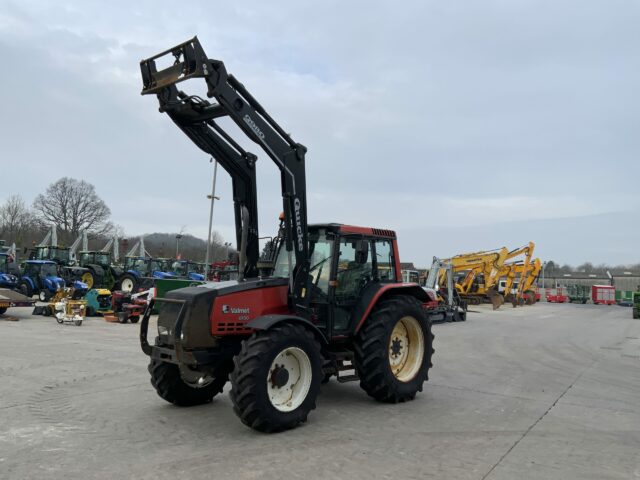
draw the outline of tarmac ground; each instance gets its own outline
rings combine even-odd
[[[424,391],[411,402],[395,405],[379,404],[369,398],[356,382],[340,384],[333,380],[323,387],[316,409],[301,428],[274,435],[259,434],[245,427],[233,413],[227,389],[209,405],[187,408],[174,407],[158,397],[149,382],[148,359],[139,349],[139,325],[106,323],[102,318],[87,319],[82,326],[59,325],[52,318],[31,316],[31,308],[15,308],[6,313],[18,321],[0,321],[0,479],[173,479],[177,478],[290,479],[415,479],[640,479],[640,321],[632,320],[630,307],[538,303],[534,306],[513,309],[509,304],[494,312],[489,306],[473,307],[466,322],[436,325],[434,365]]]

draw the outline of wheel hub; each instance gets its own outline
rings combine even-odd
[[[288,383],[289,379],[289,371],[282,365],[276,365],[276,367],[272,370],[271,375],[271,381],[272,385],[276,388],[282,388]]]
[[[392,357],[397,357],[401,354],[403,346],[402,345],[402,340],[396,337],[392,340],[391,349],[390,348]]]

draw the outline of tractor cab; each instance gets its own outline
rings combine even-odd
[[[35,247],[30,259],[35,260],[49,260],[54,262],[59,265],[65,266],[71,264],[70,247],[50,246],[38,246]]]
[[[360,299],[365,298],[371,299],[387,285],[402,282],[402,275],[395,247],[395,233],[391,231],[335,224],[309,225],[309,244],[310,266],[306,291],[310,297],[311,319],[329,338],[335,335],[346,335],[356,329],[365,314],[366,307]],[[274,268],[274,277],[289,277],[291,267],[295,267],[295,261],[289,264],[287,251],[283,243],[277,256]]]
[[[143,257],[135,257],[127,256],[125,259],[124,270],[127,271],[137,272],[139,275],[146,276],[148,272],[149,261]]]
[[[11,273],[10,266],[13,260],[13,259],[9,254],[5,253],[0,253],[0,288],[4,288],[15,289],[17,286],[18,280],[16,276]]]
[[[173,259],[167,258],[154,258],[149,260],[149,264],[150,276],[154,278],[167,279],[176,278],[177,276],[172,270]]]
[[[204,270],[204,264],[202,264],[186,260],[174,260],[169,269],[169,273],[174,274],[178,278],[183,278],[196,281],[205,281]]]
[[[118,278],[117,283],[120,289],[126,292],[137,292],[138,290],[147,286],[151,286],[149,278],[166,279],[176,278],[176,275],[170,271],[170,265],[171,259],[167,259],[147,258],[139,256],[125,256],[124,272]]]
[[[65,282],[62,278],[58,276],[58,266],[56,262],[49,260],[29,260],[24,263],[24,267],[19,284],[19,291],[30,298],[34,295],[38,295],[41,301],[48,301],[55,293],[60,288],[65,288]]]
[[[111,266],[111,256],[109,252],[93,251],[84,251],[80,252],[79,261],[80,266],[85,267],[89,265],[99,265],[105,267]]]
[[[220,262],[215,262],[210,265],[209,276],[208,280],[219,282],[217,281],[221,281],[234,280],[238,278],[238,263],[234,261],[222,261]],[[270,267],[271,272],[272,267]]]

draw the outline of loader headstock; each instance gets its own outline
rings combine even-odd
[[[164,88],[191,78],[206,77],[214,73],[209,60],[203,50],[197,36],[172,48],[141,61],[140,65],[143,83],[142,95],[157,93]],[[173,56],[173,63],[169,66],[158,70],[158,63],[167,63],[167,56]]]

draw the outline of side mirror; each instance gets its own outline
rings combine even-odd
[[[363,264],[367,263],[369,250],[369,242],[366,240],[359,240],[355,242],[355,261],[359,264]]]

